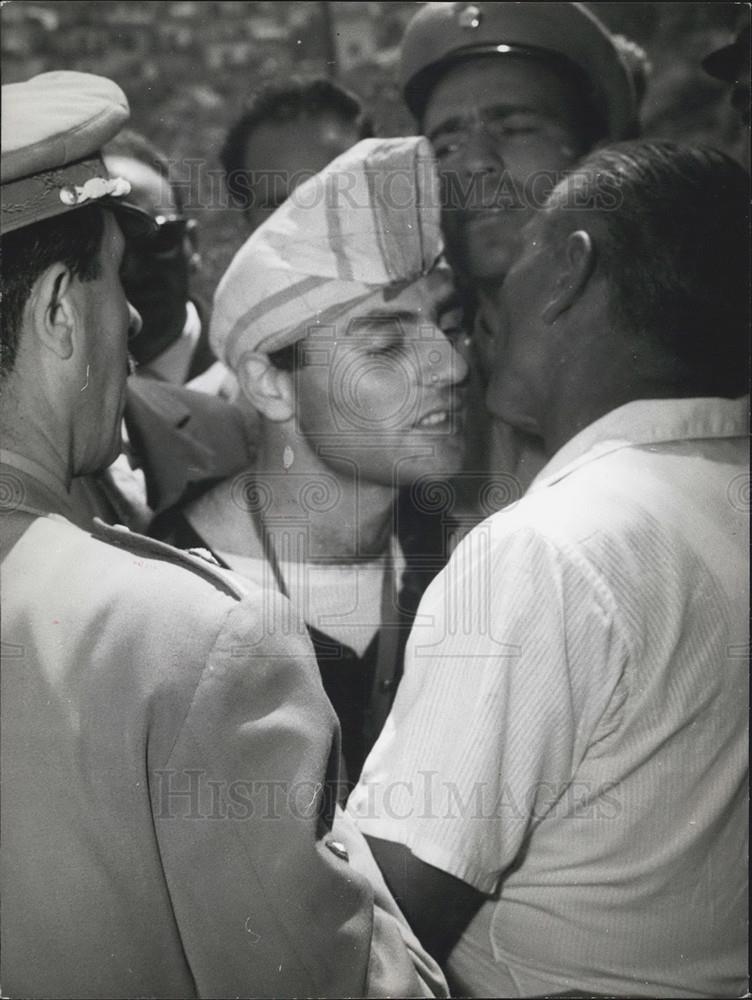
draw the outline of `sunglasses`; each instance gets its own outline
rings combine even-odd
[[[130,247],[138,252],[162,259],[173,259],[183,253],[186,238],[190,239],[192,245],[195,246],[196,240],[197,220],[180,216],[155,216],[156,231],[147,236],[134,239],[130,241]]]

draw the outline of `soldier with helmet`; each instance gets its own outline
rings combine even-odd
[[[434,147],[443,181],[443,225],[450,258],[476,310],[474,337],[478,391],[469,395],[480,401],[493,363],[493,342],[485,316],[489,303],[509,266],[518,232],[566,171],[599,142],[633,137],[638,131],[635,85],[617,41],[582,3],[560,3],[459,2],[427,2],[409,22],[401,46],[401,83],[405,100],[420,129]],[[504,425],[496,424],[490,440],[489,419],[480,403],[468,416],[467,471],[514,471],[521,444]],[[523,456],[532,462],[528,478],[540,465],[534,453]],[[527,471],[521,467],[518,474],[524,481]]]

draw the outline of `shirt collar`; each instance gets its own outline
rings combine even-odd
[[[532,482],[529,492],[551,485],[582,466],[609,453],[626,447],[654,445],[680,441],[746,437],[749,423],[749,395],[738,399],[702,398],[647,400],[635,400],[608,413],[581,431],[560,448]]]

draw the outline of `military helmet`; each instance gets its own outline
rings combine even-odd
[[[432,89],[449,67],[470,56],[491,54],[536,57],[574,72],[585,83],[591,100],[609,138],[616,140],[635,136],[637,129],[637,102],[631,76],[611,35],[598,19],[579,3],[555,2],[467,2],[433,2],[425,4],[414,16],[408,25],[401,46],[400,80],[407,105],[418,120],[422,117]]]

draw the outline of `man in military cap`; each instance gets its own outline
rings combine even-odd
[[[433,143],[443,180],[444,226],[450,260],[464,282],[477,312],[474,341],[479,392],[470,396],[479,400],[493,361],[492,321],[486,319],[494,291],[508,268],[518,232],[565,172],[601,139],[622,139],[637,133],[637,103],[633,81],[615,40],[592,13],[579,3],[460,2],[425,3],[408,25],[401,46],[401,82],[405,99],[421,130]],[[488,441],[489,421],[480,403],[468,419],[468,470],[512,471],[517,451],[509,433],[497,425],[497,442]]]
[[[455,265],[480,287],[489,282],[495,286],[508,267],[516,234],[550,191],[562,174],[601,139],[623,139],[636,132],[636,100],[631,78],[614,39],[583,5],[576,3],[437,2],[424,5],[409,23],[401,46],[401,77],[406,103],[433,144],[445,181],[445,225]]]
[[[128,182],[107,176],[99,151],[128,118],[127,100],[115,83],[86,74],[54,72],[3,89],[2,182],[3,295],[0,499],[3,606],[2,724],[3,854],[2,984],[8,995],[55,997],[421,995],[444,989],[441,977],[417,944],[386,891],[362,839],[332,808],[339,735],[332,710],[323,694],[311,648],[285,601],[256,588],[245,588],[203,559],[115,528],[86,533],[68,521],[70,480],[105,466],[118,453],[127,366],[127,338],[140,324],[119,283],[125,235],[150,223],[123,202]]]

